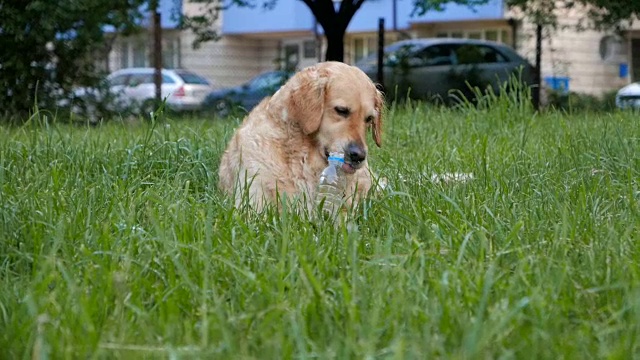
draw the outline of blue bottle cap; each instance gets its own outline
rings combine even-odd
[[[346,162],[344,160],[344,154],[336,152],[331,152],[328,158],[328,161],[337,161],[342,163]]]

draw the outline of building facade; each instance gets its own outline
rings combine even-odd
[[[229,7],[222,12],[214,27],[221,36],[219,41],[204,43],[197,49],[193,49],[194,34],[177,29],[176,12],[191,15],[203,12],[201,5],[187,1],[163,0],[163,58],[165,67],[180,67],[192,70],[210,79],[216,87],[235,86],[264,71],[284,66],[302,68],[323,60],[325,45],[322,30],[305,4],[299,0],[277,0],[272,8]],[[533,63],[535,58],[535,26],[518,12],[508,10],[502,0],[490,0],[487,4],[473,8],[448,4],[442,12],[430,12],[420,16],[413,14],[412,0],[368,0],[360,8],[349,25],[345,39],[345,62],[352,64],[376,51],[378,19],[384,18],[387,44],[402,38],[448,37],[492,40],[508,44]],[[640,80],[640,28],[628,31],[621,36],[593,31],[576,32],[575,26],[585,15],[586,11],[575,8],[559,15],[559,30],[545,29],[544,34],[541,72],[547,87],[599,95],[619,88],[633,81]],[[147,34],[135,37],[117,38],[109,58],[109,70],[135,66],[149,66],[151,43]]]

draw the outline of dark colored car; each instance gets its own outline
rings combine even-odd
[[[465,96],[470,95],[469,85],[484,89],[490,85],[495,92],[514,74],[526,85],[533,85],[534,67],[511,48],[503,44],[495,42],[469,39],[437,38],[402,40],[384,48],[383,81],[389,98],[408,96],[417,99],[429,99],[438,98],[446,102],[451,101],[451,90],[460,90]],[[377,53],[355,64],[360,68],[372,79],[376,80],[377,68]]]
[[[204,102],[204,107],[206,111],[210,111],[220,116],[225,116],[235,109],[238,108],[248,112],[252,109],[264,98],[273,94],[291,77],[293,73],[280,70],[270,71],[258,75],[246,83],[236,87],[223,89],[211,92],[206,98]]]

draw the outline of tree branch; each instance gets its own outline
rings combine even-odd
[[[314,12],[314,8],[315,6],[313,1],[311,0],[300,0],[302,1],[309,7],[312,12]]]
[[[366,0],[356,0],[354,4],[356,11],[357,11]]]
[[[333,25],[330,21],[335,17],[336,13],[333,4],[333,0],[301,0],[308,6],[314,16],[316,20],[322,27],[326,33],[332,31],[332,25]]]
[[[340,2],[339,15],[344,16],[348,14],[353,8],[353,0],[344,0]],[[354,12],[356,11],[354,10],[353,10]]]
[[[316,5],[320,13],[321,17],[323,15],[327,17],[326,19],[331,17],[331,16],[336,14],[335,8],[332,0],[312,0]],[[319,18],[318,21],[320,21]]]

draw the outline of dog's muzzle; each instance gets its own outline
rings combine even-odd
[[[363,166],[363,164],[366,159],[366,150],[362,146],[355,143],[351,143],[344,148],[345,160],[342,168],[346,173],[351,174],[355,173],[356,170]],[[325,159],[329,158],[329,151],[326,147],[324,150]]]
[[[366,150],[362,146],[355,143],[350,143],[345,150],[345,162],[347,162],[356,168],[362,165],[366,158]]]
[[[350,143],[345,149],[345,165],[343,166],[343,170],[348,173],[353,173],[362,166],[366,158],[366,151],[363,146],[356,143]]]

